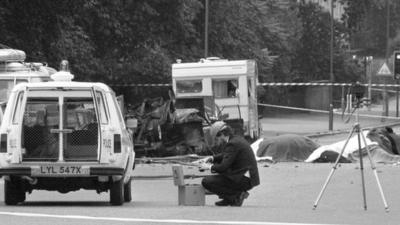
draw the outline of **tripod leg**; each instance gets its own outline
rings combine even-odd
[[[314,211],[315,210],[330,180],[333,175],[333,174],[337,168],[337,166],[339,162],[341,156],[342,156],[345,149],[347,145],[355,130],[355,127],[353,127],[347,139],[346,140],[344,145],[334,164],[334,165],[329,174],[318,196],[313,206]]]
[[[369,146],[367,144],[366,139],[362,131],[362,129],[360,129],[361,131],[361,135],[363,140],[366,147],[367,154],[375,177],[378,187],[386,212],[389,212],[389,207],[386,201],[385,195],[384,194],[383,189],[380,182],[376,169],[375,164],[373,160],[371,155]]]
[[[365,184],[364,171],[362,155],[361,144],[360,130],[358,126],[357,128],[357,132],[358,144],[359,147],[358,150],[360,157],[360,167],[361,175],[362,185],[362,189],[364,205],[364,210],[367,210],[366,193]]]

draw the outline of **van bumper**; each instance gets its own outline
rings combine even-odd
[[[89,167],[89,174],[83,175],[81,176],[88,176],[86,175],[93,176],[105,176],[124,175],[125,170],[123,169],[125,168],[115,167]],[[21,176],[32,176],[32,168],[28,167],[10,167],[4,168],[0,168],[0,176],[10,175]],[[58,177],[63,176],[68,177],[68,174],[54,174],[55,177]],[[50,176],[51,177],[52,175],[47,174],[43,176],[49,177]],[[72,175],[75,177],[78,175]]]

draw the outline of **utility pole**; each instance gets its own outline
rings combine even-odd
[[[366,56],[366,61],[367,65],[366,70],[368,82],[368,97],[369,101],[373,101],[371,100],[372,98],[371,89],[372,83],[372,79],[371,64],[373,60],[373,56]],[[372,110],[371,109],[371,104],[368,104],[368,111]]]
[[[389,35],[390,23],[389,25],[390,19],[390,13],[389,4],[389,0],[386,0],[386,52],[385,56],[386,60],[386,64],[388,65],[389,57]],[[384,107],[383,112],[384,110],[384,116],[387,117],[388,115],[389,108],[388,103],[388,99],[386,83],[386,77],[383,77],[384,81],[384,94],[383,92]]]
[[[207,58],[208,56],[208,25],[209,9],[209,0],[205,0],[205,31],[204,36],[205,34],[204,39],[204,57]]]
[[[329,131],[332,131],[333,129],[333,87],[332,85],[334,81],[333,66],[333,54],[334,34],[334,14],[333,16],[334,10],[334,0],[331,0],[330,13],[331,14],[330,21],[330,81],[331,85],[329,85]]]

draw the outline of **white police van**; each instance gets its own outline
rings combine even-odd
[[[6,48],[4,49],[0,49],[0,121],[3,115],[5,107],[12,89],[17,83],[43,82],[51,80],[50,75],[58,71],[42,63],[34,62],[25,62],[26,56],[25,52],[17,49]]]
[[[107,85],[100,83],[76,82],[71,81],[73,75],[65,71],[61,71],[52,75],[54,81],[34,83],[21,83],[16,85],[11,92],[0,129],[0,175],[4,176],[5,203],[10,206],[25,201],[26,193],[30,193],[34,190],[42,190],[57,191],[64,193],[81,189],[95,190],[97,193],[109,191],[111,205],[120,205],[131,200],[131,178],[134,166],[134,152],[131,132],[126,126],[114,93]]]

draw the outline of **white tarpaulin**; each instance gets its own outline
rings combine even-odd
[[[260,143],[265,139],[261,138],[259,139],[253,143],[252,142],[251,147],[253,151],[257,161],[268,160],[272,161],[272,157],[270,156],[263,156],[261,157],[257,156],[257,152],[259,148]]]
[[[319,158],[323,152],[328,151],[332,151],[336,152],[340,154],[343,148],[346,141],[347,140],[345,140],[329,145],[324,145],[316,149],[305,161],[306,162],[312,162]],[[350,155],[359,149],[359,147],[358,136],[356,132],[349,140],[343,153],[342,156],[346,158],[350,158]],[[363,131],[364,136],[368,146],[374,145],[378,145],[378,143],[376,142],[371,141],[370,139],[366,137],[369,131]],[[361,149],[365,148],[365,145],[362,137],[359,138],[361,138],[360,142],[361,146]]]

